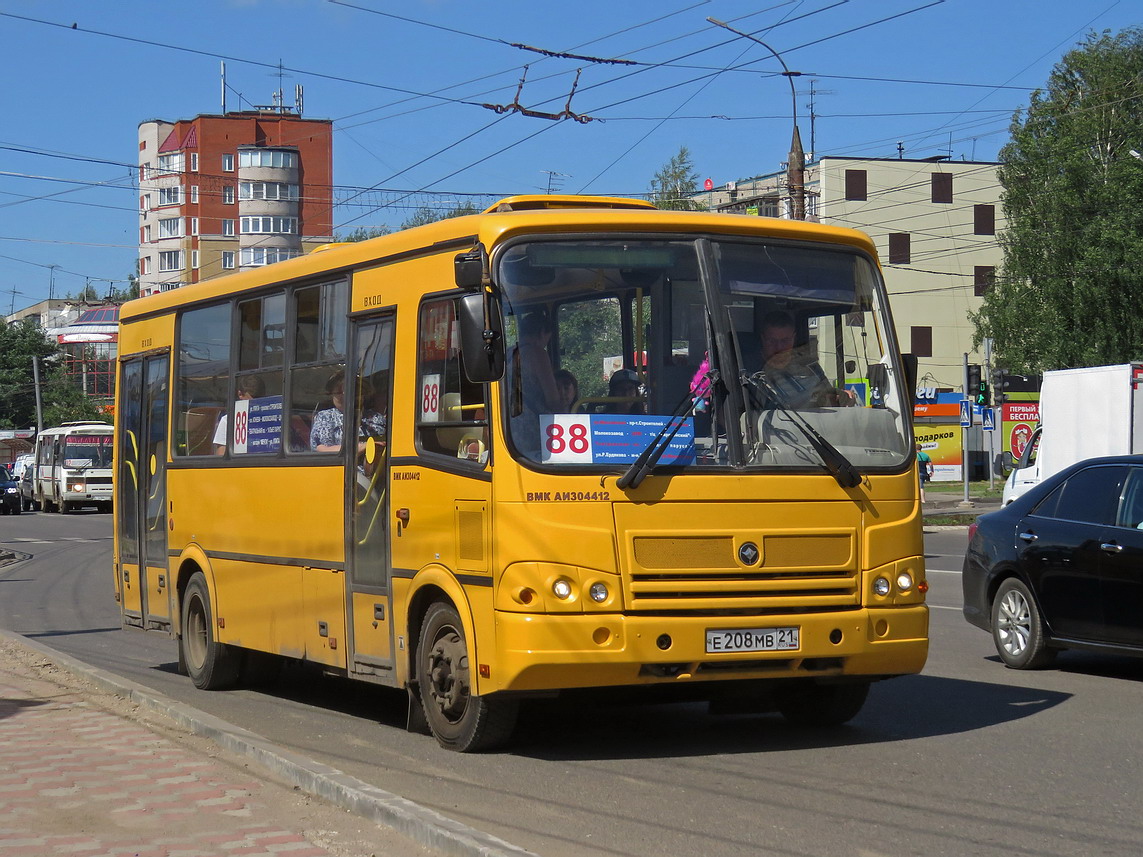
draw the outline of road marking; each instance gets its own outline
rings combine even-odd
[[[954,610],[960,612],[964,608],[957,606],[950,606],[929,604],[929,609],[937,609]]]
[[[963,571],[959,570],[950,570],[940,569],[926,568],[926,574],[932,574],[936,573],[941,574],[948,574],[961,575]]]

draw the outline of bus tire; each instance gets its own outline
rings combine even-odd
[[[518,709],[517,700],[510,698],[479,696],[471,693],[471,677],[469,660],[463,625],[457,612],[451,604],[436,601],[429,609],[422,624],[417,653],[416,673],[424,713],[433,735],[442,747],[461,752],[472,752],[491,749],[502,744],[510,737],[515,725]]]
[[[859,713],[868,695],[870,681],[836,684],[819,684],[811,682],[790,681],[781,683],[775,690],[775,705],[786,720],[796,725],[817,728],[838,726],[847,722]]]
[[[61,501],[58,505],[58,512],[61,514],[68,514],[72,512],[72,504],[66,501]]]
[[[185,664],[187,673],[196,687],[206,690],[226,689],[235,685],[239,676],[240,659],[231,647],[219,642],[214,636],[214,622],[206,580],[201,572],[195,572],[188,582],[183,594],[181,608],[181,634],[179,638],[179,651],[180,661]]]

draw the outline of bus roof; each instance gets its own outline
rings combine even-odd
[[[163,312],[190,302],[220,298],[269,285],[327,277],[386,259],[421,252],[459,252],[481,241],[490,249],[516,234],[565,234],[571,232],[630,232],[705,235],[716,234],[819,241],[849,246],[877,256],[874,244],[868,236],[856,230],[810,222],[734,214],[661,210],[645,201],[619,198],[548,195],[507,197],[481,213],[451,218],[357,242],[330,242],[303,257],[217,277],[132,301],[120,308],[121,324],[137,316]]]

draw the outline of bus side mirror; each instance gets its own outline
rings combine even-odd
[[[474,383],[497,381],[503,376],[505,360],[503,321],[499,305],[488,292],[483,291],[462,296],[458,302],[458,320],[464,370],[469,380]]]
[[[478,244],[470,251],[454,256],[454,278],[456,285],[460,288],[472,290],[478,289],[487,284],[490,276],[489,263],[487,252],[483,244]]]

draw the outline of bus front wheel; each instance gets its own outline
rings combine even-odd
[[[820,728],[838,726],[849,721],[858,714],[867,698],[870,686],[868,681],[838,684],[825,684],[794,682],[784,682],[775,690],[775,704],[781,714],[790,722],[797,725]]]
[[[463,626],[458,614],[451,604],[437,602],[430,607],[422,625],[417,654],[417,676],[422,705],[429,727],[441,747],[462,752],[470,752],[494,748],[509,738],[515,726],[518,704],[514,698],[486,697],[473,694],[469,659]]]
[[[195,572],[188,582],[183,595],[179,644],[180,665],[185,664],[186,671],[196,687],[207,690],[224,689],[233,686],[237,680],[240,666],[239,659],[232,648],[219,642],[214,635],[214,623],[207,584],[202,572]]]

